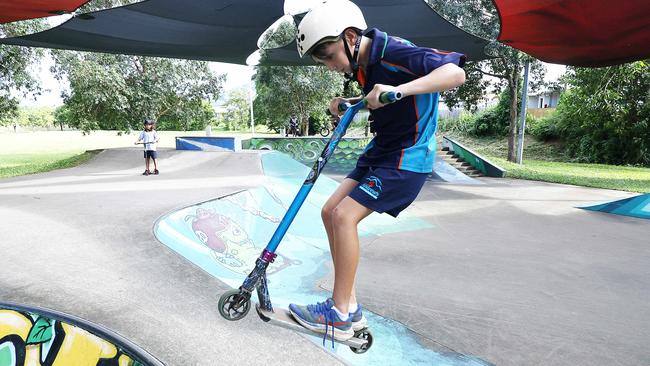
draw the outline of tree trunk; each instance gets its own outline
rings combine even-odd
[[[512,162],[516,162],[516,139],[517,135],[518,99],[518,95],[517,93],[520,75],[519,76],[520,68],[517,64],[509,75],[508,81],[511,99],[509,128],[508,139],[508,160]]]

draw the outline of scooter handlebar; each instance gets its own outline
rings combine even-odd
[[[390,104],[395,102],[401,100],[403,96],[401,92],[397,91],[392,91],[386,92],[381,93],[379,97],[379,101],[383,104]],[[352,105],[348,102],[344,102],[339,104],[338,108],[340,112],[344,112]],[[332,115],[328,108],[325,113],[330,116]],[[367,104],[367,100],[365,98],[361,101],[365,104]]]

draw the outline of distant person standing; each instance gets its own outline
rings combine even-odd
[[[297,115],[295,113],[291,115],[289,122],[289,130],[285,137],[287,137],[291,133],[294,137],[298,136],[298,124],[299,124]]]
[[[154,127],[155,123],[152,119],[144,119],[144,128],[135,144],[142,144],[144,148],[144,156],[146,168],[142,175],[147,176],[151,174],[158,175],[159,173],[156,160],[157,158],[156,144],[160,140]],[[150,159],[153,159],[154,169],[153,174],[150,170]]]

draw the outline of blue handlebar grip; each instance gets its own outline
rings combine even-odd
[[[392,92],[387,92],[381,93],[379,97],[379,101],[383,104],[389,104],[401,100],[403,96],[401,92],[398,91]],[[344,102],[339,104],[338,108],[339,112],[344,112],[352,105],[348,102]],[[328,108],[326,111],[326,115],[332,116]],[[364,98],[364,103],[367,104],[367,103]]]
[[[388,92],[382,93],[379,97],[379,101],[383,104],[390,104],[402,99],[402,93],[398,91],[396,92],[390,91],[392,92]]]

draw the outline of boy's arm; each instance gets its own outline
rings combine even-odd
[[[381,93],[389,91],[400,91],[404,97],[414,95],[441,92],[460,86],[465,82],[465,73],[462,68],[452,63],[448,63],[435,69],[428,74],[419,78],[398,86],[393,86],[380,84],[376,84],[370,93],[366,97],[368,101],[368,108],[373,109],[381,108],[384,104],[380,103],[378,98]]]

